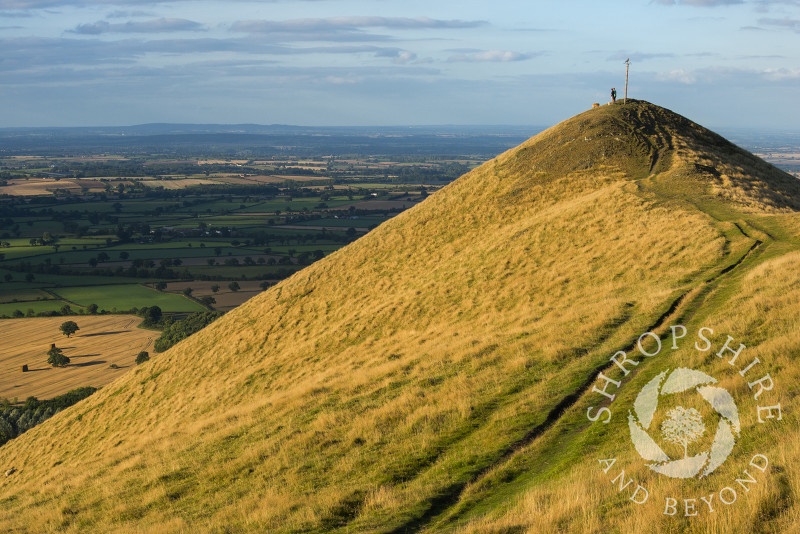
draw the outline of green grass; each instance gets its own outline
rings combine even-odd
[[[36,313],[48,311],[59,311],[65,304],[70,304],[75,312],[78,308],[74,305],[62,300],[56,300],[51,298],[50,300],[19,302],[0,303],[0,315],[12,316],[15,310],[18,310],[25,314],[31,309]]]
[[[197,303],[182,296],[168,293],[164,293],[136,284],[128,284],[126,285],[98,285],[86,287],[70,287],[53,289],[54,293],[66,300],[82,306],[86,306],[93,303],[98,305],[100,310],[112,311],[117,310],[121,311],[132,309],[133,307],[158,306],[165,312],[185,312],[206,311],[203,307]]]
[[[58,211],[70,212],[75,211],[86,213],[94,212],[99,213],[115,213],[114,204],[119,202],[122,206],[120,211],[120,215],[124,215],[128,212],[133,211],[152,211],[159,207],[164,208],[169,208],[181,202],[175,201],[161,201],[138,199],[125,199],[121,201],[117,200],[83,202],[67,204],[56,204]],[[47,207],[43,207],[40,209],[47,209]]]
[[[340,218],[326,218],[308,221],[304,221],[290,224],[296,225],[309,226],[326,226],[346,228],[353,227],[368,227],[381,224],[387,220],[388,220],[392,217],[372,216],[359,216],[358,218],[352,219],[348,217]]]
[[[53,296],[46,292],[39,289],[13,289],[7,284],[0,286],[0,303],[5,303],[17,301],[25,301],[46,300],[54,298]]]
[[[271,279],[276,277],[278,272],[283,272],[287,270],[293,272],[302,269],[303,266],[293,264],[289,265],[282,265],[268,266],[264,265],[248,266],[243,265],[230,267],[220,265],[216,266],[193,266],[189,267],[191,273],[196,276],[204,276],[220,277],[224,279],[241,279],[242,274],[249,279],[265,277]]]
[[[125,277],[109,276],[91,276],[44,274],[35,274],[33,282],[26,282],[25,279],[26,274],[18,272],[0,268],[0,277],[4,277],[7,273],[12,276],[12,281],[0,283],[0,291],[7,288],[12,290],[78,286],[97,285],[105,285],[149,283],[159,279],[145,279]]]

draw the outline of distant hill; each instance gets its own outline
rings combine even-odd
[[[0,479],[0,523],[12,532],[418,532],[788,532],[800,529],[800,439],[797,422],[800,338],[800,188],[796,179],[687,119],[651,103],[630,101],[581,113],[489,161],[363,237],[263,293],[93,395],[0,448],[0,468],[17,470]],[[678,367],[714,376],[738,404],[742,431],[726,462],[706,478],[679,480],[651,471],[632,443],[628,417],[646,384]],[[664,337],[662,352],[648,359],[637,350],[638,337],[649,330]],[[748,346],[736,368],[716,353],[729,337]],[[769,370],[775,381],[758,399],[742,377],[755,379]],[[782,420],[757,421],[757,407],[783,404]],[[736,484],[756,453],[769,458],[770,467],[748,467],[755,483]],[[612,402],[592,388],[604,386],[599,372],[620,383]],[[702,353],[692,347],[702,326],[715,351]],[[608,359],[620,351],[636,362],[623,372]],[[730,485],[739,491],[735,505],[720,504],[721,490]],[[686,325],[687,341],[672,345],[670,325]],[[602,406],[614,412],[609,424],[587,418]],[[719,417],[707,420],[703,439],[712,440]],[[750,376],[739,372],[756,357],[761,363]],[[681,515],[663,514],[673,495]],[[650,500],[640,505],[636,486],[646,487]],[[713,493],[714,513],[699,498]],[[689,498],[699,515],[685,517]]]
[[[408,127],[311,127],[284,125],[145,124],[121,127],[19,128],[0,128],[0,155],[33,155],[94,154],[106,152],[129,155],[146,155],[154,153],[165,153],[198,155],[198,153],[263,156],[276,155],[386,155],[479,155],[491,157],[520,143],[530,135],[531,129],[511,126],[448,126]]]

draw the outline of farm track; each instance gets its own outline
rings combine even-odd
[[[594,368],[578,388],[563,398],[552,408],[543,422],[532,428],[522,437],[508,445],[494,461],[475,472],[468,480],[451,485],[440,494],[430,500],[430,507],[420,516],[412,519],[386,532],[390,534],[402,534],[422,531],[434,525],[443,521],[451,525],[469,510],[454,510],[462,499],[466,488],[479,482],[489,473],[499,467],[514,455],[529,446],[547,431],[559,422],[568,410],[574,406],[590,389],[600,374],[609,369],[615,364],[609,360]],[[681,325],[695,315],[708,295],[725,276],[733,272],[747,260],[761,253],[768,243],[748,235],[741,224],[734,222],[735,226],[743,236],[753,240],[751,246],[733,262],[673,299],[666,311],[659,316],[645,331],[657,333],[667,325],[668,321]],[[632,340],[620,350],[628,354],[636,349],[636,340]],[[632,369],[627,381],[640,372],[642,365]],[[763,231],[770,243],[774,237]],[[719,221],[715,216],[706,214]]]

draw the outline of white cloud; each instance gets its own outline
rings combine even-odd
[[[517,52],[501,50],[490,50],[486,51],[476,51],[452,55],[446,60],[449,62],[506,62],[527,60],[535,57],[535,54],[529,54]]]
[[[800,68],[768,68],[763,71],[763,74],[766,79],[770,81],[780,81],[792,79],[800,79]]]
[[[122,18],[145,17],[150,17],[154,16],[153,13],[142,11],[132,11],[116,10],[106,15],[106,19]]]
[[[71,31],[75,33],[89,35],[97,35],[105,33],[156,33],[186,31],[200,31],[204,30],[204,26],[199,23],[185,19],[171,18],[161,18],[145,21],[136,22],[130,21],[125,23],[113,24],[104,21],[100,21],[90,24],[81,24]]]
[[[458,29],[473,28],[486,25],[485,21],[444,20],[425,17],[388,17],[366,16],[343,16],[341,17],[293,19],[281,21],[261,20],[238,21],[231,26],[231,31],[250,33],[267,33],[271,32],[288,33],[298,32],[303,33],[315,31],[337,31],[350,32],[359,31],[363,28],[414,29]]]
[[[392,61],[397,64],[405,64],[417,60],[417,54],[406,50],[388,48],[383,49],[378,49],[375,54],[376,57],[383,57],[392,58]]]
[[[673,82],[677,82],[685,84],[693,84],[697,82],[697,77],[694,72],[683,69],[675,69],[668,72],[659,73],[655,76],[658,81]]]

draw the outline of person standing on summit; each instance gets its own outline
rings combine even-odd
[[[611,92],[612,103],[615,103],[616,99],[616,91],[614,87],[613,89],[612,87]]]

